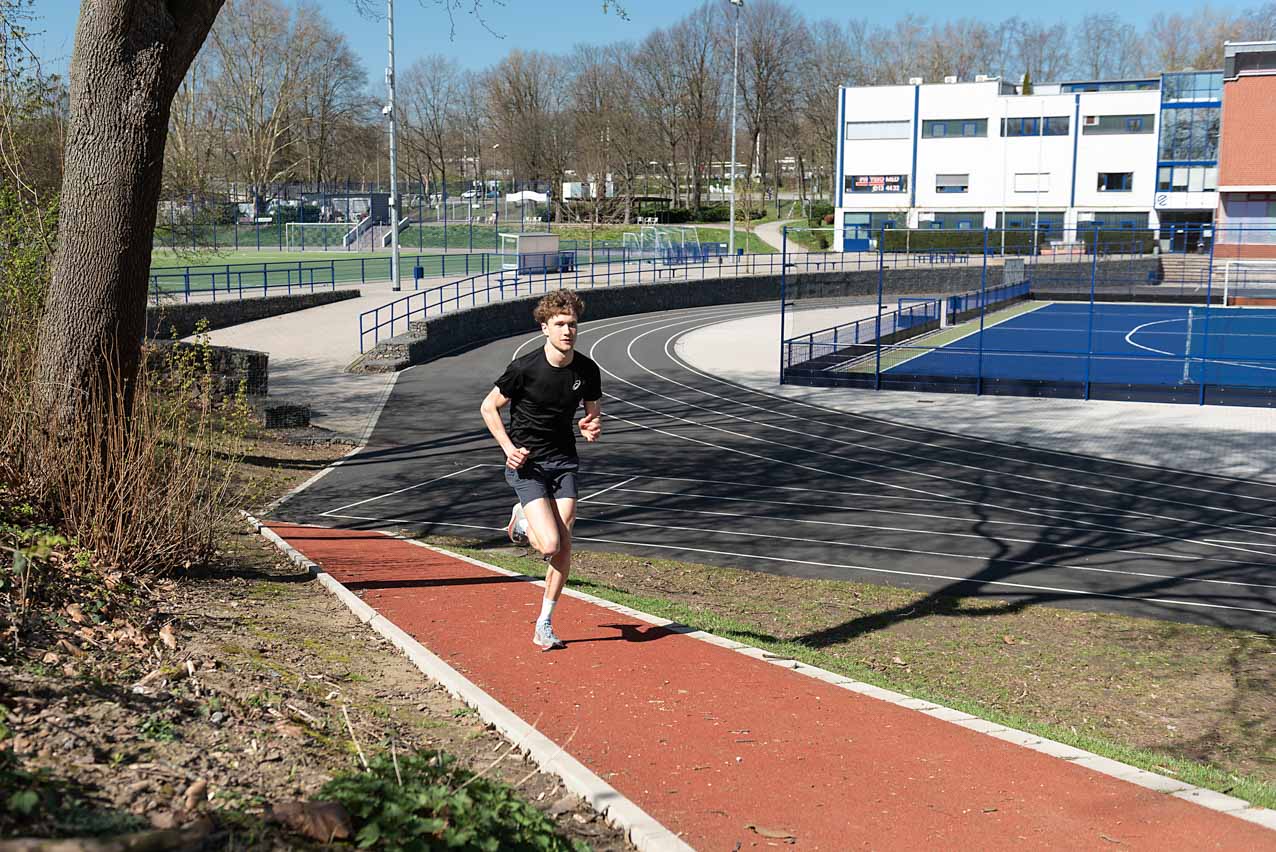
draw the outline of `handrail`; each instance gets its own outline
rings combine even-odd
[[[781,254],[752,254],[733,257],[703,255],[696,261],[670,263],[659,258],[579,265],[570,270],[544,271],[516,274],[515,270],[492,271],[410,293],[386,304],[361,313],[359,319],[359,352],[364,353],[384,339],[392,337],[417,317],[434,316],[458,309],[525,297],[558,288],[587,289],[655,283],[682,275],[690,282],[694,272],[703,280],[779,274],[783,260]],[[788,268],[831,271],[850,268],[860,270],[874,267],[856,255],[791,255],[787,262]]]

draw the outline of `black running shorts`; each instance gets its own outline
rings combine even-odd
[[[554,499],[577,499],[577,474],[579,466],[577,462],[550,462],[539,464],[529,461],[518,469],[505,468],[505,478],[515,491],[521,504],[525,506],[535,500],[543,498]]]

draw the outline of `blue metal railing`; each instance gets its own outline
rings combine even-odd
[[[690,283],[694,274],[701,280],[758,275],[778,275],[784,262],[780,254],[739,255],[735,258],[702,253],[696,261],[672,262],[665,258],[574,266],[571,270],[539,270],[528,273],[505,270],[491,272],[413,292],[384,305],[362,313],[359,318],[359,347],[362,354],[383,340],[407,331],[411,321],[454,311],[566,288],[576,290],[656,283],[683,274]],[[865,269],[876,264],[863,262],[858,255],[792,255],[787,262],[787,269],[813,272]]]

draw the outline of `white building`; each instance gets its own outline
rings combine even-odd
[[[986,228],[1039,228],[1045,241],[1074,242],[1077,228],[1159,228],[1164,222],[1189,222],[1198,230],[1207,226],[1216,201],[1216,168],[1201,167],[1192,191],[1159,192],[1171,188],[1174,172],[1158,154],[1162,110],[1162,79],[1041,84],[1029,95],[1020,94],[1018,86],[983,76],[973,82],[842,88],[839,93],[839,169],[836,208],[837,243],[847,250],[865,250],[872,235],[884,227],[979,229]],[[1212,136],[1216,166],[1217,124]]]

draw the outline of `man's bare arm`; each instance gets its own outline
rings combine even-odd
[[[486,426],[505,454],[507,467],[518,469],[526,462],[531,452],[525,448],[516,446],[509,436],[501,416],[501,411],[510,401],[497,387],[493,387],[482,403],[480,409]]]
[[[601,433],[601,400],[585,401],[584,406],[586,414],[579,422],[580,432],[587,442],[597,441]]]

